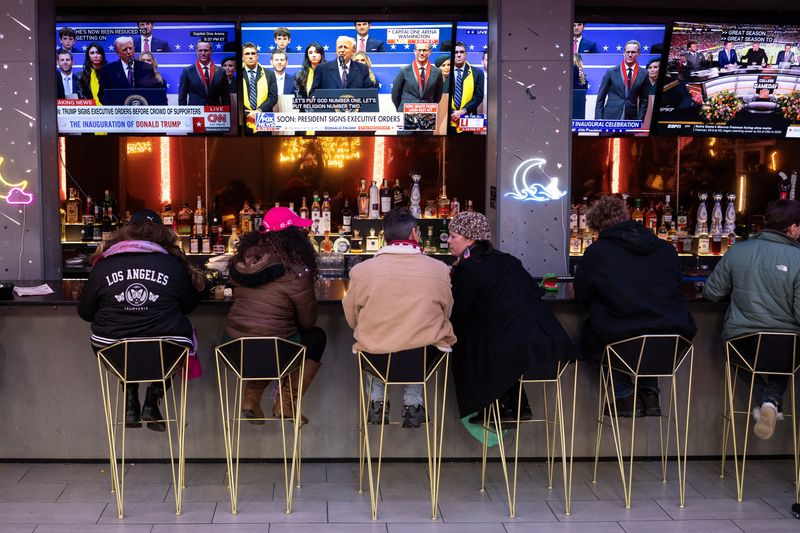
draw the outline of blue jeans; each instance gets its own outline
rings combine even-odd
[[[423,384],[410,384],[404,386],[403,402],[405,406],[418,406],[423,404]],[[370,395],[370,401],[384,401],[384,386],[383,382],[365,373],[365,384]]]
[[[634,391],[634,385],[630,375],[619,371],[612,371],[612,376],[615,398],[621,399],[626,398],[632,395]],[[658,385],[658,379],[654,377],[644,377],[638,379],[638,390],[647,389],[659,394],[661,393]]]

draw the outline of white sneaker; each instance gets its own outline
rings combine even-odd
[[[759,420],[761,411],[761,408],[757,406],[752,409],[752,415],[754,420],[757,421]],[[784,413],[779,408],[777,416],[777,421],[784,421]]]
[[[763,440],[771,438],[774,432],[778,413],[777,405],[776,406],[770,402],[764,402],[760,409],[760,415],[753,429],[755,436]]]

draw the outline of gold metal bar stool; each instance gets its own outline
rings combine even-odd
[[[358,351],[360,403],[360,458],[359,492],[363,492],[363,470],[366,463],[369,484],[372,520],[377,520],[380,485],[386,409],[388,386],[419,384],[423,386],[423,397],[427,420],[424,424],[426,438],[432,520],[436,520],[438,515],[438,501],[448,373],[450,349],[428,346],[426,347],[385,354],[374,354]],[[369,410],[370,392],[364,382],[364,371],[384,384],[383,401],[378,445],[377,472],[373,474],[372,461],[367,414]],[[429,388],[428,381],[433,380],[433,401],[429,402]],[[439,395],[440,378],[441,378],[441,400]]]
[[[243,337],[216,346],[216,363],[227,471],[228,485],[231,502],[231,514],[237,514],[241,432],[242,421],[241,408],[244,387],[250,382],[272,382],[277,384],[280,404],[284,406],[281,380],[285,379],[289,381],[290,395],[294,393],[289,375],[299,368],[298,383],[302,383],[305,366],[306,346],[279,337]],[[247,421],[280,421],[285,482],[286,514],[291,513],[294,484],[300,485],[301,437],[301,418],[302,387],[298,387],[294,416],[281,410],[280,416],[273,416],[257,419],[248,418]],[[293,434],[291,446],[287,446],[286,423],[293,422]]]
[[[662,475],[662,481],[666,483],[670,433],[674,423],[680,509],[685,506],[686,461],[688,442],[688,426],[691,402],[693,362],[693,344],[680,335],[642,335],[608,344],[605,349],[605,356],[601,365],[594,469],[592,482],[596,484],[597,470],[604,418],[608,416],[618,462],[625,500],[626,509],[630,508],[631,504],[636,426],[635,405],[638,400],[639,379],[652,377],[659,378],[669,378],[670,388],[665,432],[663,417],[659,417],[659,429]],[[632,419],[627,476],[619,416],[615,399],[612,371],[616,371],[629,375],[634,383],[634,410]],[[684,365],[688,365],[688,380],[686,398],[686,408],[682,433],[679,416],[676,374]]]
[[[726,355],[722,450],[721,471],[720,477],[724,478],[727,449],[729,438],[732,444],[737,488],[737,501],[742,502],[745,476],[746,457],[750,428],[748,419],[754,407],[761,407],[753,405],[753,394],[757,376],[770,376],[786,378],[789,382],[791,410],[782,416],[791,417],[792,427],[795,485],[795,502],[800,504],[800,451],[798,444],[796,409],[795,380],[800,364],[798,353],[800,335],[791,333],[759,332],[736,337],[725,342]],[[749,389],[747,393],[747,406],[745,410],[735,410],[734,399],[740,373],[745,379],[749,379]],[[740,461],[737,444],[736,415],[743,416],[745,426]]]
[[[578,364],[576,360],[573,366],[574,372],[572,377],[573,387],[569,442],[567,445],[565,426],[565,416],[563,402],[563,379],[570,362],[553,362],[552,368],[535,370],[522,376],[519,381],[520,386],[517,407],[517,419],[514,428],[514,466],[512,479],[509,483],[505,445],[504,429],[510,428],[508,424],[503,425],[500,420],[500,404],[498,399],[484,410],[484,429],[481,474],[481,491],[485,491],[485,479],[489,432],[495,432],[498,439],[498,447],[509,506],[509,518],[516,518],[516,504],[520,434],[520,425],[543,423],[545,428],[547,472],[548,478],[548,489],[552,491],[557,436],[560,447],[565,500],[565,515],[569,516],[571,511],[572,462],[574,447],[574,426],[577,389]],[[520,412],[522,405],[522,387],[526,384],[542,384],[544,417],[524,421],[520,420]],[[555,384],[555,399],[551,419],[548,407],[548,384]]]
[[[118,509],[118,518],[124,518],[124,491],[126,431],[125,422],[125,399],[128,386],[134,384],[161,384],[164,391],[164,413],[169,447],[170,463],[177,515],[182,514],[182,501],[185,485],[186,390],[188,374],[187,360],[189,352],[188,348],[167,340],[156,338],[145,338],[120,341],[97,352],[98,366],[109,450],[111,482]],[[181,378],[178,387],[173,386],[176,375]],[[177,466],[175,456],[175,448],[177,448]]]

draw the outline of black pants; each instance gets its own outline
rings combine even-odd
[[[327,340],[325,332],[320,328],[315,326],[308,330],[298,332],[300,339],[300,343],[307,347],[306,358],[319,363],[325,349]]]

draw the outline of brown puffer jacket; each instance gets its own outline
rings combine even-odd
[[[313,278],[309,270],[303,265],[293,265],[288,269],[284,267],[276,255],[260,249],[251,249],[245,255],[244,259],[231,264],[230,273],[234,288],[234,302],[225,322],[225,334],[232,338],[238,338],[246,336],[273,336],[287,338],[297,333],[298,329],[307,330],[315,325],[317,314],[317,304]]]

